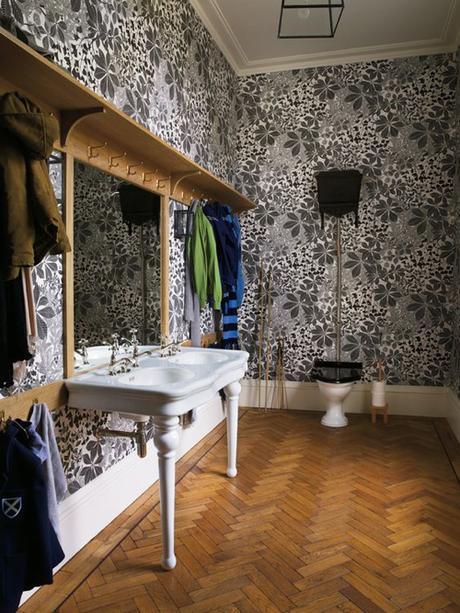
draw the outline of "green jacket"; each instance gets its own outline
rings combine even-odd
[[[46,160],[50,155],[59,130],[57,120],[48,113],[43,112],[28,99],[15,92],[11,92],[0,96],[0,278],[8,281],[17,277],[21,266],[32,266],[40,262],[47,253],[57,254],[71,250],[49,176]]]
[[[212,300],[212,305],[215,310],[221,310],[222,292],[222,288],[217,257],[216,244],[213,229],[211,224],[203,212],[202,208],[198,207],[195,214],[192,234],[188,241],[187,246],[188,256],[191,267],[191,271],[194,289],[199,298],[200,308],[203,308],[209,296]]]

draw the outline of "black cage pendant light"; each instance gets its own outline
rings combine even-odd
[[[278,32],[278,39],[303,38],[330,38],[334,37],[338,25],[344,8],[344,0],[282,0]]]

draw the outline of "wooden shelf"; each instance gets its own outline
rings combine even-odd
[[[125,178],[148,189],[171,197],[188,205],[191,199],[202,196],[228,204],[237,212],[255,208],[254,204],[232,186],[218,178],[123,113],[112,104],[83,85],[63,69],[44,58],[5,30],[0,28],[0,91],[14,90],[20,91],[44,109],[55,114],[60,119],[61,141],[56,147],[70,153],[77,159],[95,166],[120,178]],[[127,154],[116,161],[117,165],[109,166],[110,157],[123,154]],[[94,150],[94,158],[89,155],[88,146],[107,144]],[[128,175],[128,165],[132,174]]]

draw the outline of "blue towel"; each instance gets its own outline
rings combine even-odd
[[[66,495],[68,490],[67,481],[65,476],[59,451],[56,440],[53,421],[50,413],[46,404],[34,404],[31,411],[30,420],[36,431],[40,435],[48,450],[48,456],[43,463],[43,465],[48,502],[48,510],[51,523],[57,535],[59,535],[59,525],[58,504]]]

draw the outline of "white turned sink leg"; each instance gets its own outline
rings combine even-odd
[[[176,450],[179,444],[179,416],[154,416],[154,443],[158,451],[160,487],[160,502],[162,533],[162,546],[163,552],[161,564],[165,570],[170,570],[176,567],[176,558],[174,552],[174,525],[175,503],[175,464]]]
[[[227,477],[235,477],[237,474],[237,467],[236,463],[237,455],[238,414],[239,398],[241,390],[241,386],[238,380],[224,387],[226,399],[227,440]]]

